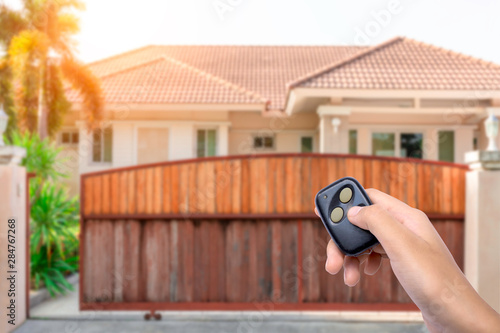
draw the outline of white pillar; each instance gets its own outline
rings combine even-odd
[[[26,250],[26,230],[27,226],[26,205],[26,173],[25,168],[18,165],[21,160],[25,155],[25,150],[19,147],[7,146],[0,146],[0,182],[2,186],[0,193],[0,268],[1,275],[0,282],[0,332],[10,332],[19,327],[26,319],[27,310],[26,297],[29,292],[26,288],[27,278],[27,266],[28,254]],[[15,262],[9,261],[8,254],[15,255]],[[10,254],[8,249],[15,249]],[[15,325],[10,324],[12,320]]]
[[[465,159],[472,169],[466,174],[466,204],[465,227],[465,260],[464,265],[465,275],[483,299],[498,312],[500,312],[500,206],[498,202],[500,195],[500,151],[474,151],[467,154]]]
[[[341,153],[343,154],[348,153],[349,147],[348,127],[349,123],[350,108],[342,106],[326,105],[320,105],[317,110],[318,116],[320,117],[319,128],[319,135],[320,141],[319,143],[320,153]],[[337,132],[336,132],[331,120],[335,118],[340,119],[340,124],[337,128]]]
[[[218,156],[227,156],[228,154],[229,143],[228,136],[228,125],[220,125],[219,128],[219,132],[218,137],[219,141],[218,146]]]

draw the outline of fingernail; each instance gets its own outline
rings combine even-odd
[[[357,215],[362,209],[364,207],[357,206],[353,206],[355,207],[350,208],[348,212],[348,216],[353,217]]]

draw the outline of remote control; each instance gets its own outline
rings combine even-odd
[[[332,239],[338,247],[345,255],[352,256],[356,256],[373,247],[379,243],[376,237],[368,231],[351,224],[347,218],[347,213],[350,208],[354,206],[367,206],[372,204],[364,189],[357,180],[351,177],[346,177],[338,180],[319,191],[316,196],[315,200],[315,204],[321,219]]]

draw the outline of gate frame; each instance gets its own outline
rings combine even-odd
[[[420,311],[414,303],[336,303],[302,302],[302,277],[301,272],[298,268],[298,300],[294,303],[275,302],[271,301],[259,302],[83,302],[84,274],[80,274],[79,289],[79,310],[84,311],[149,311],[153,316],[156,311],[311,311]],[[83,210],[85,206],[84,183],[85,178],[120,171],[127,171],[153,167],[200,162],[228,160],[250,158],[284,158],[288,157],[347,158],[403,162],[404,161],[414,164],[427,164],[453,167],[468,170],[469,165],[447,162],[408,158],[403,158],[365,155],[306,153],[277,153],[273,154],[233,155],[178,160],[115,168],[87,173],[80,175],[80,272],[84,271],[85,241],[85,220],[137,220],[141,221],[154,219],[170,220],[187,218],[185,213],[169,214],[84,214]],[[302,219],[317,219],[316,214],[312,213],[272,213],[258,214],[254,213],[234,214],[228,214],[188,213],[190,220],[233,220],[237,219],[282,220],[294,219],[298,221],[297,238],[297,248],[302,248]],[[428,213],[429,219],[434,221],[447,220],[464,221],[466,214],[450,214]],[[298,251],[297,262],[302,261],[302,252]]]

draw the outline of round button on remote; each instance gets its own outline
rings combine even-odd
[[[350,201],[352,197],[352,192],[351,188],[347,187],[345,187],[340,193],[339,198],[342,203],[346,203]]]
[[[330,216],[332,222],[337,223],[343,218],[344,213],[342,208],[341,207],[337,207],[333,209]]]

